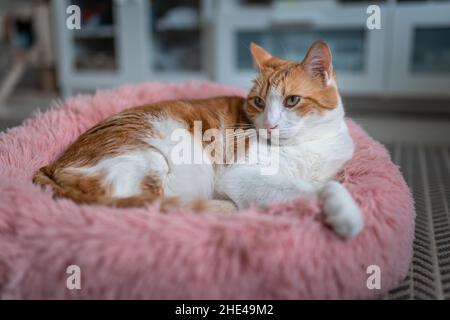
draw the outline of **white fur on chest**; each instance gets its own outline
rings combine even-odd
[[[316,187],[320,187],[326,182],[333,178],[346,161],[352,158],[354,149],[353,142],[348,132],[347,128],[344,123],[342,130],[335,133],[323,134],[323,136],[308,141],[304,141],[293,144],[277,146],[273,146],[270,150],[270,158],[265,147],[258,146],[258,153],[260,161],[264,166],[268,166],[270,161],[278,160],[278,169],[277,173],[292,178],[300,179],[311,184]],[[273,153],[278,153],[276,158]]]
[[[311,183],[315,186],[321,186],[327,181],[333,178],[345,162],[351,158],[353,154],[353,146],[350,140],[338,138],[334,139],[333,138],[315,142],[309,142],[299,146],[288,146],[280,148],[280,173],[291,177],[298,178]]]

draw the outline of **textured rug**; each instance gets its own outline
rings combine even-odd
[[[450,299],[450,146],[429,146],[398,144],[392,144],[387,146],[395,163],[399,165],[404,176],[413,194],[415,200],[416,212],[415,237],[413,246],[414,250],[413,260],[406,278],[397,288],[391,290],[384,298],[389,299]]]

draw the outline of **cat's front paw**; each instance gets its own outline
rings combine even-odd
[[[321,189],[319,196],[323,203],[325,218],[326,223],[332,227],[337,234],[347,239],[356,236],[363,228],[363,217],[361,211],[349,192],[343,185],[335,181],[330,181]]]

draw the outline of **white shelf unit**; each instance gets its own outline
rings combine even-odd
[[[147,19],[143,23],[151,28],[143,28],[146,30],[140,40],[147,44],[147,70],[145,78],[154,80],[167,81],[202,80],[209,79],[209,72],[207,68],[208,51],[205,47],[206,27],[205,13],[208,8],[208,2],[212,0],[197,0],[190,3],[196,2],[198,7],[196,12],[197,16],[193,21],[185,23],[169,24],[163,27],[158,27],[158,21],[153,21],[151,17],[147,14]],[[159,40],[159,46],[164,46],[164,42],[170,34],[175,35],[180,44],[173,49],[169,49],[162,47],[157,50]],[[163,57],[167,56],[168,51],[172,50],[172,57],[174,51],[177,52],[178,59],[171,59],[177,64],[165,65]],[[142,2],[142,10],[148,13],[152,11],[153,0],[134,0]],[[191,35],[192,41],[185,41]],[[159,0],[163,2],[167,0]]]
[[[390,81],[389,87],[391,94],[399,96],[431,96],[435,97],[450,96],[450,3],[427,3],[420,4],[400,4],[396,10],[394,20],[392,50],[392,67],[390,71]]]
[[[145,50],[144,46],[128,35],[142,27],[138,17],[142,15],[140,8],[135,1],[126,6],[122,1],[114,1],[111,8],[112,22],[95,27],[82,25],[80,30],[69,30],[66,26],[66,9],[73,1],[61,0],[63,1],[53,1],[53,7],[57,38],[58,70],[61,90],[65,96],[81,91],[91,91],[97,88],[114,86],[133,81],[140,81],[142,77],[140,69],[142,65],[141,54],[137,54],[139,50]],[[110,65],[101,67],[92,68],[80,66],[81,56],[84,63],[89,63],[96,59],[95,52],[83,52],[83,44],[88,48],[98,49],[99,55],[108,50],[112,55],[102,59],[109,61]],[[129,16],[135,16],[133,20],[127,21]],[[128,50],[134,46],[135,50]]]
[[[105,24],[96,22],[92,25],[82,25],[81,30],[69,30],[66,26],[67,15],[66,10],[69,5],[74,4],[79,5],[81,10],[85,9],[83,5],[88,6],[96,3],[87,1],[53,0],[53,7],[56,29],[60,87],[64,96],[69,96],[78,92],[93,91],[98,88],[110,87],[128,83],[136,83],[148,80],[177,81],[192,79],[208,79],[208,74],[202,48],[204,29],[202,15],[203,7],[208,7],[205,0],[198,0],[199,12],[198,23],[187,28],[167,28],[163,30],[155,30],[152,18],[152,0],[102,0],[104,4],[109,5],[107,11],[112,17],[112,21]],[[195,70],[183,70],[157,65],[154,61],[164,61],[165,55],[160,53],[157,57],[158,32],[177,32],[180,39],[184,32],[197,32],[198,40],[201,53],[199,67]],[[103,66],[96,65],[80,67],[79,58],[83,57],[85,62],[95,64],[96,59],[109,60],[108,66],[102,70]],[[83,52],[83,42],[87,42],[86,47],[93,49],[93,52]]]
[[[409,96],[450,97],[450,41],[450,1],[434,1],[400,2],[393,0],[362,3],[339,3],[330,1],[296,4],[292,1],[262,5],[244,5],[240,0],[100,0],[112,3],[112,23],[104,25],[88,25],[79,30],[68,30],[65,26],[67,15],[65,11],[68,5],[78,2],[86,4],[87,0],[53,0],[57,36],[60,86],[65,96],[81,91],[92,91],[99,88],[150,80],[174,82],[193,79],[208,79],[224,83],[248,88],[254,75],[248,46],[250,41],[255,41],[273,53],[289,59],[301,59],[311,43],[318,38],[322,38],[328,42],[332,50],[340,88],[343,94],[358,96]],[[113,52],[113,64],[106,63],[106,70],[87,68],[77,60],[80,56],[79,45],[84,43]],[[194,8],[197,18],[180,24],[160,23],[161,18],[175,7],[189,5]],[[378,4],[381,9],[382,30],[370,30],[366,28],[367,8],[371,4]],[[423,41],[429,41],[431,35],[436,38],[430,54],[423,50]],[[87,53],[87,63],[103,60],[95,53]],[[419,70],[424,61],[430,70]],[[436,69],[436,60],[443,65]]]

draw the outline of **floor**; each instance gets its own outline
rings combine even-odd
[[[398,143],[399,144],[387,144],[393,159],[399,166],[414,196],[416,209],[416,219],[413,261],[406,279],[396,288],[392,290],[386,295],[385,299],[450,299],[450,169],[450,146],[444,146],[410,145]]]
[[[413,193],[415,199],[417,215],[416,220],[416,236],[414,242],[414,258],[407,278],[396,288],[389,292],[383,299],[450,299],[450,146],[450,115],[437,112],[420,112],[422,104],[418,104],[413,112],[401,112],[389,110],[377,110],[377,106],[370,108],[358,108],[371,104],[362,101],[352,102],[346,113],[365,128],[368,133],[385,144],[390,151],[394,162],[399,165],[405,178]],[[0,131],[18,125],[38,108],[42,110],[48,109],[51,104],[57,97],[53,95],[46,95],[24,92],[14,96],[8,101],[7,112],[0,112]]]

